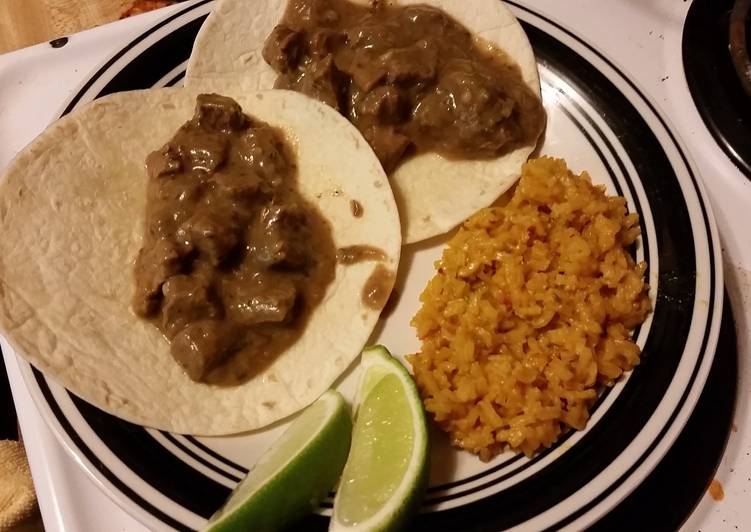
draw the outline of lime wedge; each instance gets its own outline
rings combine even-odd
[[[417,509],[427,481],[428,439],[424,410],[414,382],[404,367],[381,345],[365,349],[362,356],[363,373],[361,379],[359,394],[360,399],[352,439],[352,445],[336,496],[329,531],[357,531],[394,530],[404,526],[410,515]]]
[[[235,531],[239,530],[270,531],[282,529],[312,511],[336,483],[344,466],[350,445],[352,425],[347,404],[338,392],[329,390],[303,412],[299,416],[273,445],[259,460],[235,489],[224,506],[215,513],[208,522],[206,531]]]

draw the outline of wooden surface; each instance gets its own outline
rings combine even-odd
[[[6,52],[80,31],[117,20],[123,12],[133,4],[134,0],[0,0],[0,53]]]

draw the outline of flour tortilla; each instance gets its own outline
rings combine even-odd
[[[135,316],[129,307],[133,290],[133,261],[141,245],[147,180],[144,163],[147,153],[165,144],[192,115],[198,91],[191,89],[161,89],[115,94],[100,99],[54,123],[12,162],[0,186],[0,329],[15,349],[35,366],[92,404],[131,422],[180,433],[219,435],[259,428],[303,408],[323,393],[357,356],[377,322],[379,313],[361,304],[361,289],[377,263],[368,262],[336,267],[336,275],[323,301],[314,311],[301,338],[262,373],[241,386],[221,388],[191,381],[170,355],[168,343],[156,328]],[[388,270],[396,271],[401,245],[398,215],[394,199],[380,164],[357,130],[333,109],[294,92],[278,91],[239,94],[228,87],[221,92],[236,99],[246,113],[282,129],[297,154],[299,190],[331,221],[335,246],[367,244],[383,249]],[[353,198],[363,205],[363,216],[355,219],[349,206]]]
[[[400,165],[390,178],[401,216],[404,243],[413,243],[448,231],[478,210],[489,205],[519,178],[522,166],[535,147],[531,146],[517,149],[499,158],[490,160],[448,160],[434,153],[427,153],[414,157]],[[220,0],[199,31],[187,68],[185,84],[202,83],[209,79],[233,79],[243,91],[273,88],[276,74],[263,60],[261,53],[264,41],[281,18],[286,6],[286,0]],[[441,9],[473,32],[480,46],[499,48],[518,63],[524,80],[536,94],[541,94],[536,62],[532,48],[520,24],[508,8],[500,0],[398,0],[397,5],[427,4]],[[356,0],[357,4],[369,4],[371,0]]]

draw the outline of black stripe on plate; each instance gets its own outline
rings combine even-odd
[[[689,383],[681,397],[677,407],[673,412],[665,425],[656,438],[648,448],[633,465],[612,484],[589,503],[548,529],[552,531],[560,528],[582,516],[597,505],[619,487],[639,467],[647,460],[652,452],[661,442],[667,432],[673,425],[676,418],[681,411],[693,386],[705,355],[709,338],[709,327],[707,327],[701,344],[699,359],[693,370]],[[714,256],[710,251],[710,291],[708,307],[709,324],[713,315],[715,294],[715,281]],[[710,249],[714,249],[711,234],[708,230],[708,237]],[[702,211],[705,223],[708,224],[708,218],[702,203]]]
[[[213,464],[194,452],[193,450],[185,446],[183,443],[176,439],[174,435],[165,431],[159,431],[162,436],[186,454],[206,467],[232,481],[239,483],[242,478],[229,473]]]
[[[538,462],[560,447],[572,436],[577,432],[573,430],[569,430],[556,440],[554,445],[549,448],[539,452],[531,459],[525,462],[519,467],[487,482],[462,491],[449,494],[444,496],[432,497],[424,502],[425,506],[435,505],[444,502],[476,493],[508,479],[520,473]],[[487,472],[481,475],[476,475],[481,478],[487,475]],[[518,457],[523,457],[523,454],[517,454]]]
[[[732,435],[732,422],[736,412],[738,373],[738,346],[732,309],[725,289],[723,300],[721,325],[711,369],[700,398],[681,434],[653,471],[635,490],[590,528],[588,532],[603,532],[641,530],[647,522],[650,530],[683,530],[682,526],[706,494],[708,484],[721,462],[727,444]]]
[[[624,162],[617,154],[613,145],[589,113],[584,110],[580,103],[561,90],[562,95],[584,116],[590,125],[600,137],[614,158],[623,176],[630,193],[633,199],[635,212],[639,215],[640,221],[644,220],[644,215],[640,200],[635,188],[633,181],[629,175]],[[646,232],[642,231],[641,236],[644,252],[644,257],[646,261],[649,257],[649,238]],[[554,70],[559,77],[571,84],[573,81],[569,75],[553,66],[550,70]],[[614,173],[608,165],[608,169],[615,184],[616,190],[619,196],[624,196],[620,183],[616,179]],[[585,131],[581,129],[582,132],[587,138],[602,158],[602,156],[599,149]],[[649,279],[650,269],[650,264],[647,260],[647,267],[645,271],[645,278]],[[561,106],[564,113],[569,114],[565,107]],[[634,337],[638,336],[638,330],[633,333]],[[604,117],[607,122],[609,116],[607,113]],[[612,127],[612,120],[608,125]],[[635,257],[635,253],[631,255]]]
[[[641,466],[649,457],[654,450],[662,441],[665,435],[672,426],[685,403],[695,381],[705,353],[708,341],[708,334],[705,334],[701,347],[701,355],[698,362],[695,366],[690,379],[689,384],[684,391],[679,402],[679,406],[674,410],[667,422],[656,438],[633,465],[605,490],[604,490],[590,502],[546,530],[551,531],[557,530],[574,521],[585,514],[596,506],[623,484],[633,472]],[[714,288],[710,295],[709,312],[711,316],[714,305]],[[713,268],[710,275],[710,282],[714,285],[715,278]]]
[[[205,518],[209,518],[226,500],[232,490],[191,467],[156,441],[150,433],[141,426],[123,420],[103,411],[68,392],[73,403],[85,421],[108,449],[124,463],[131,471],[156,490],[176,503]]]
[[[646,461],[668,431],[681,411],[692,389],[706,353],[711,327],[706,326],[699,352],[699,357],[691,375],[688,385],[684,391],[678,404],[658,436],[636,462],[612,484],[589,503],[548,529],[553,530],[560,528],[582,516],[602,501],[619,487],[638,468]],[[715,274],[714,245],[708,214],[693,171],[685,154],[678,144],[676,139],[672,132],[653,106],[630,80],[626,80],[645,102],[660,122],[678,151],[690,177],[698,199],[707,236],[709,252],[710,293],[708,300],[708,312],[707,325],[711,325],[714,313],[715,299]],[[583,44],[609,64],[615,70],[615,66],[584,42]],[[623,75],[618,69],[619,74]]]
[[[524,458],[524,454],[517,453],[502,462],[488,469],[464,478],[454,481],[429,487],[425,493],[432,494],[461,486],[486,477]],[[423,505],[432,505],[437,503],[441,497],[429,497],[423,503]]]
[[[214,0],[204,0],[179,11],[167,18],[159,22],[141,34],[125,46],[102,65],[88,80],[78,91],[74,97],[69,102],[60,116],[67,114],[75,108],[82,97],[101,76],[118,60],[126,53],[146,38],[174,20],[197,8],[206,4]],[[200,17],[196,20],[182,27],[192,26],[197,20],[199,29],[205,17]],[[198,31],[197,27],[193,33],[193,38]],[[108,92],[103,92],[98,95],[110,94]],[[151,85],[137,87],[140,88],[145,88]],[[162,56],[163,59],[169,56]]]
[[[683,150],[678,143],[676,138],[654,106],[631,80],[626,77],[612,62],[591,46],[573,33],[551,20],[528,8],[507,0],[507,2],[522,10],[534,15],[550,24],[581,44],[616,72],[646,104],[665,130],[681,158],[693,185],[701,211],[708,242],[710,270],[710,291],[708,305],[708,315],[706,325],[710,325],[713,321],[715,296],[715,274],[714,243],[706,207],[693,171]],[[635,464],[613,484],[592,501],[570,516],[554,525],[551,530],[562,527],[583,515],[603,500],[626,480],[646,459],[660,442],[675,420],[678,414],[682,409],[692,388],[706,353],[711,327],[706,326],[697,361],[688,384],[676,408],[658,436]],[[657,227],[658,220],[654,219]],[[662,260],[660,267],[662,271]]]
[[[623,196],[623,190],[612,167],[595,141],[579,120],[562,104],[559,108],[567,118],[573,122],[581,134],[585,137],[589,144],[594,150],[602,163],[605,167],[608,175],[616,190],[617,195]],[[559,89],[559,93],[569,101],[584,117],[591,126],[594,126],[594,120],[564,92]],[[606,145],[617,162],[621,164],[621,160],[608,140],[600,130],[596,130],[602,140]],[[628,175],[624,172],[625,180],[629,180]],[[562,76],[558,76],[564,79]]]
[[[64,414],[55,399],[43,374],[32,366],[33,375],[44,398],[61,427],[73,443],[81,452],[87,461],[117,489],[124,495],[150,514],[176,530],[189,532],[193,530],[163,512],[144,499],[129,487],[116,475],[112,473],[84,442]]]
[[[194,437],[190,435],[184,435],[183,437],[192,444],[219,461],[239,471],[242,475],[246,475],[249,471],[248,469],[228,459],[202,443]]]
[[[186,72],[182,71],[173,78],[166,83],[165,86],[168,87],[172,87],[184,78]]]
[[[207,15],[197,18],[172,31],[144,50],[114,75],[104,86],[95,97],[99,97],[110,94],[124,91],[151,88],[175,67],[188,60],[194,39]],[[185,73],[178,73],[169,83],[176,83]],[[154,52],[158,47],[158,53]]]

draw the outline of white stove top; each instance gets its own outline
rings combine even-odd
[[[683,73],[681,53],[682,24],[691,2],[672,0],[535,0],[534,7],[565,27],[582,36],[611,59],[648,94],[675,127],[702,174],[716,216],[722,242],[726,285],[735,317],[738,340],[738,396],[734,424],[723,459],[714,477],[724,486],[724,500],[716,501],[706,494],[682,529],[687,530],[751,530],[751,510],[747,503],[751,489],[751,416],[748,401],[751,391],[751,347],[748,342],[751,330],[751,250],[747,227],[751,205],[751,181],[747,180],[721,151],[705,127],[691,99]],[[0,56],[0,170],[59,113],[60,108],[90,71],[146,28],[180,8],[176,6],[71,36],[67,46],[56,49],[44,44]],[[21,377],[16,359],[7,355],[5,360],[47,531],[147,530],[99,490],[73,459],[66,454],[38,414]]]

